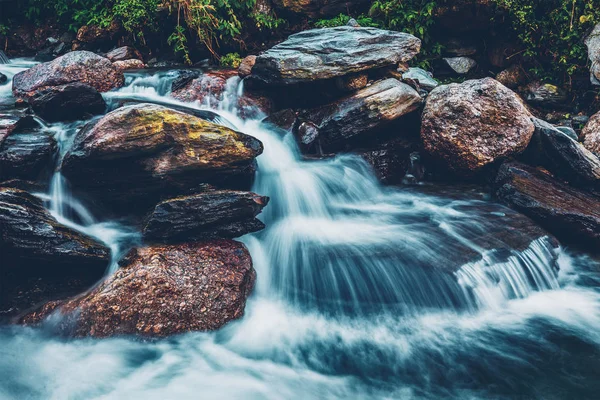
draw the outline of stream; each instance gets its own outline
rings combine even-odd
[[[222,101],[202,104],[182,103],[168,96],[177,71],[127,72],[125,87],[103,95],[111,109],[124,102],[145,102],[204,110],[213,120],[259,139],[264,144],[252,191],[272,198],[260,217],[267,229],[238,239],[248,245],[257,273],[257,282],[243,318],[213,333],[191,333],[158,340],[143,340],[131,337],[104,339],[66,339],[52,332],[52,316],[44,328],[0,326],[0,398],[5,399],[305,399],[331,398],[420,399],[595,399],[600,389],[600,266],[591,258],[556,246],[549,237],[536,238],[526,248],[512,249],[501,233],[512,228],[509,221],[515,213],[489,200],[482,189],[467,187],[455,191],[441,185],[382,187],[366,162],[352,153],[318,160],[304,160],[293,137],[255,119],[243,119],[234,104],[243,91],[243,81],[231,77]],[[122,222],[108,220],[71,194],[68,181],[56,170],[48,193],[38,193],[58,221],[106,243],[113,255],[106,274],[113,273],[122,254],[140,242],[140,234]],[[50,124],[40,121],[41,128],[54,135],[59,145],[58,162],[85,121]],[[32,64],[26,60],[14,60],[0,69],[9,78]],[[0,86],[0,108],[9,112],[13,101],[9,85]],[[492,233],[485,246],[478,239]]]

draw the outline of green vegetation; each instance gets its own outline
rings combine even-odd
[[[240,65],[242,61],[242,57],[237,53],[228,53],[220,59],[221,66],[226,67],[234,68],[238,68]]]

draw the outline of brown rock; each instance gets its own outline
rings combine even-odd
[[[135,59],[143,61],[143,57],[141,53],[136,49],[132,47],[128,46],[124,46],[113,50],[107,53],[106,56],[111,62],[123,61]]]
[[[160,337],[191,331],[205,331],[216,330],[232,320],[240,318],[244,312],[246,300],[253,288],[256,274],[249,253],[243,244],[228,240],[147,247],[134,250],[122,262],[122,267],[115,274],[89,293],[65,302],[49,303],[40,310],[25,317],[22,322],[26,324],[38,323],[54,311],[61,313],[64,318],[60,327],[65,333],[77,336],[105,337],[126,334]]]
[[[238,73],[241,78],[251,75],[252,69],[256,61],[257,56],[253,55],[249,55],[243,59],[238,69]]]
[[[336,85],[339,90],[346,92],[351,92],[356,91],[362,89],[366,87],[368,82],[368,74],[354,74],[349,76],[340,77],[336,79]]]
[[[600,112],[591,117],[587,123],[582,131],[581,135],[581,139],[585,147],[590,151],[594,153],[600,158]]]
[[[441,159],[454,170],[476,171],[498,160],[522,152],[527,147],[535,128],[529,112],[516,94],[492,78],[485,78],[480,80],[470,80],[463,83],[440,86],[430,93],[422,117],[421,136],[426,150],[435,157]]]
[[[124,71],[132,69],[144,69],[145,65],[141,60],[137,59],[128,59],[130,60],[117,61],[113,62],[113,65],[120,71]]]
[[[118,33],[121,27],[117,21],[113,20],[108,27],[101,27],[97,25],[85,25],[80,28],[77,33],[76,38],[79,42],[89,44],[96,45],[103,44],[112,40],[114,36]]]
[[[120,87],[124,84],[124,78],[122,72],[115,68],[109,60],[87,51],[77,51],[69,53],[50,62],[39,64],[14,76],[13,81],[13,95],[18,98],[29,98],[37,92],[48,88],[77,82],[86,84],[101,92],[105,92]]]
[[[498,81],[505,86],[511,89],[515,89],[519,86],[524,84],[527,80],[527,76],[525,72],[522,67],[518,64],[514,64],[497,74],[496,79]]]

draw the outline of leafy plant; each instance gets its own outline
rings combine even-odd
[[[315,23],[315,27],[320,28],[325,28],[341,26],[347,25],[352,17],[344,14],[340,14],[332,19],[323,19],[319,20]],[[370,16],[361,15],[355,18],[359,25],[363,27],[380,27],[380,24],[374,21]]]
[[[240,65],[242,61],[242,57],[237,53],[228,53],[220,59],[221,66],[226,67],[234,68],[238,68]]]

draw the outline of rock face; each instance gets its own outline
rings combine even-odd
[[[134,59],[138,60],[143,61],[143,58],[140,52],[136,49],[132,47],[128,46],[124,46],[115,49],[107,53],[106,56],[111,62],[124,61]]]
[[[95,89],[87,84],[77,83],[72,83],[63,85],[48,87],[35,93],[29,100],[32,109],[41,117],[50,122],[82,119],[85,115],[97,115],[103,113],[106,108],[106,104],[100,93]]]
[[[32,132],[26,133],[11,133],[0,145],[0,181],[11,179],[38,180],[45,170],[50,166],[57,152],[57,144],[53,137],[45,133]]]
[[[363,71],[396,65],[400,62],[407,62],[420,52],[421,41],[410,34],[369,28],[342,27],[309,30],[292,35],[286,40],[258,56],[252,71],[252,77],[271,85],[282,85],[325,80]]]
[[[300,125],[296,134],[305,138],[308,129],[313,133],[308,135],[311,142],[318,138],[323,149],[327,151],[335,151],[346,146],[352,141],[356,141],[391,122],[415,110],[420,106],[422,101],[420,96],[413,88],[392,78],[390,78],[374,84],[334,103],[300,113],[299,117]]]
[[[425,148],[431,155],[442,160],[454,170],[475,171],[500,159],[522,152],[527,147],[535,128],[530,118],[530,114],[516,94],[490,77],[479,80],[471,80],[463,83],[440,86],[430,93],[423,113],[421,135]]]
[[[283,10],[308,16],[312,18],[327,16],[335,16],[341,13],[347,13],[349,9],[368,4],[369,0],[272,0],[276,7]]]
[[[581,136],[584,145],[587,149],[595,154],[600,157],[600,112],[591,117],[587,123],[582,131]]]
[[[528,216],[552,233],[568,242],[590,245],[593,250],[598,251],[600,243],[600,198],[573,188],[554,179],[546,172],[515,162],[502,165],[496,183],[496,196],[504,203]]]
[[[73,51],[50,62],[39,64],[14,76],[13,81],[13,93],[15,97],[28,99],[36,93],[45,89],[77,82],[89,85],[101,93],[124,85],[124,77],[122,72],[118,71],[108,59],[87,51]]]
[[[598,24],[586,40],[585,43],[588,49],[588,57],[591,63],[590,77],[592,84],[596,85],[600,85],[600,24]]]
[[[533,121],[536,127],[535,132],[528,149],[525,155],[529,157],[533,161],[545,167],[555,175],[575,184],[592,185],[597,185],[600,181],[600,159],[588,150],[581,144],[557,128],[544,121],[534,118]]]
[[[73,185],[105,202],[121,206],[146,203],[156,203],[157,195],[170,196],[193,192],[204,183],[217,183],[221,185],[236,179],[247,181],[254,170],[254,160],[262,151],[262,143],[254,138],[185,113],[161,106],[148,104],[138,104],[118,109],[108,114],[95,123],[89,124],[78,133],[72,148],[65,156],[62,165],[63,173]]]
[[[143,233],[145,241],[170,242],[227,238],[233,238],[264,229],[264,224],[255,218],[267,204],[269,199],[254,193],[226,190],[219,190],[166,200],[157,205],[147,221]]]
[[[0,315],[15,315],[41,302],[67,297],[86,289],[102,277],[108,265],[110,254],[108,249],[96,241],[58,223],[44,208],[41,200],[22,190],[13,188],[1,187],[0,192],[0,253],[2,257],[0,264]]]
[[[38,322],[55,310],[64,316],[61,328],[67,333],[76,336],[87,336],[104,337],[126,334],[161,337],[184,332],[215,330],[232,320],[239,318],[243,315],[246,300],[254,286],[255,274],[249,253],[242,243],[226,240],[201,243],[194,243],[172,246],[153,246],[134,250],[123,260],[121,268],[112,276],[88,294],[62,303],[49,303],[38,312],[26,316],[22,322],[29,324]]]

